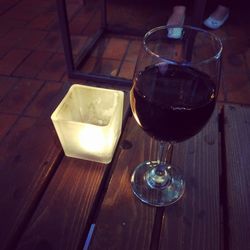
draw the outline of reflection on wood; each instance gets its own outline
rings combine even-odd
[[[114,164],[116,165],[105,197],[101,209],[100,213],[97,219],[95,232],[93,238],[90,249],[149,249],[156,208],[142,204],[134,195],[131,189],[130,178],[135,166],[151,157],[154,158],[155,149],[155,145],[154,141],[144,134],[144,133],[135,122],[133,118],[130,118],[126,127],[119,152]],[[130,145],[130,147],[125,147],[122,145]]]
[[[160,243],[160,249],[201,250],[220,250],[220,217],[219,213],[220,209],[219,198],[219,158],[218,131],[217,116],[218,114],[216,110],[208,125],[203,128],[201,132],[194,137],[183,143],[177,144],[174,149],[172,160],[173,165],[179,166],[184,172],[184,178],[186,181],[186,188],[184,196],[181,200],[172,206],[166,208],[164,213]]]
[[[250,233],[250,219],[249,215],[250,207],[250,186],[249,182],[250,178],[250,155],[249,151],[250,139],[250,111],[248,107],[232,106],[227,106],[225,109],[225,135],[226,155],[227,187],[228,197],[227,195],[228,203],[228,217],[229,235],[227,239],[230,250],[246,250],[250,249],[250,243],[249,239]]]

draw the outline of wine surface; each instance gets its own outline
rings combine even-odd
[[[134,78],[133,86],[130,93],[130,99],[132,111],[137,122],[149,135],[159,140],[177,142],[185,140],[191,137],[200,131],[207,122],[213,112],[215,104],[215,85],[209,76],[193,68],[174,65],[167,65],[162,63],[157,65],[153,65],[148,67]]]

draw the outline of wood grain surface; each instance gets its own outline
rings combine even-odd
[[[225,105],[224,112],[217,108],[208,124],[194,137],[184,142],[175,145],[171,157],[172,164],[180,168],[186,181],[185,195],[175,204],[165,208],[157,208],[144,204],[135,197],[131,189],[130,178],[135,167],[142,161],[156,159],[156,142],[144,133],[131,116],[128,119],[112,162],[108,165],[64,157],[56,134],[48,117],[52,106],[47,109],[47,113],[37,121],[33,118],[26,117],[16,121],[0,143],[0,194],[0,249],[85,249],[97,250],[102,249],[139,249],[212,250],[246,250],[250,248],[248,238],[250,230],[250,217],[248,212],[250,207],[249,182],[249,172],[250,112],[248,107]],[[128,95],[126,95],[124,115],[128,113]]]
[[[160,240],[160,249],[191,250],[219,250],[221,237],[220,232],[220,211],[219,188],[219,176],[220,170],[218,137],[219,139],[217,109],[208,123],[202,130],[202,131],[192,138],[182,143],[176,144],[173,151],[172,164],[178,167],[183,171],[186,184],[186,189],[183,198],[175,204],[166,208],[163,215],[162,230]]]
[[[249,107],[233,106],[225,106],[225,135],[227,182],[228,215],[228,224],[229,228],[228,243],[230,250],[246,250],[250,249],[250,243],[249,239],[250,235],[250,217],[249,213],[250,209],[250,153],[249,149],[250,141],[250,111]]]
[[[46,183],[49,179],[55,163],[59,158],[62,151],[60,146],[56,141],[52,126],[35,126],[18,142],[8,151],[8,154],[1,158],[0,167],[1,172],[0,179],[0,189],[2,194],[0,197],[0,219],[1,223],[0,236],[0,248],[3,249],[6,247],[11,249],[13,245],[19,236],[29,217],[36,205],[44,188],[46,187]]]
[[[39,200],[52,176],[58,161],[62,155],[62,150],[49,117],[55,106],[65,92],[66,84],[54,98],[47,105],[46,112],[36,121],[31,118],[21,118],[15,124],[9,133],[0,144],[0,150],[1,154],[0,161],[0,188],[1,192],[0,201],[0,220],[1,224],[0,231],[0,249],[13,249],[17,243],[29,220],[36,207]]]
[[[117,158],[115,160],[115,168],[96,222],[95,230],[91,244],[89,249],[149,249],[150,245],[156,209],[156,208],[141,203],[134,195],[131,188],[130,178],[135,167],[140,163],[149,159],[154,158],[155,150],[155,142],[146,135],[138,126],[132,117],[131,117],[128,122],[123,136],[121,142]]]
[[[26,231],[21,239],[17,249],[79,249],[79,244],[83,241],[84,234],[87,229],[87,225],[91,210],[95,209],[94,204],[103,177],[106,169],[104,164],[97,163],[66,157],[65,156],[39,204],[37,209],[30,222]]]

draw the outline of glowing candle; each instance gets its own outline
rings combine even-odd
[[[109,163],[112,159],[117,143],[121,133],[123,107],[124,93],[120,91],[73,84],[61,102],[53,113],[51,117],[58,136],[66,156],[105,163]]]

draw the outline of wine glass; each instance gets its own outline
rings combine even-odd
[[[180,170],[167,162],[166,157],[173,144],[189,139],[200,131],[208,121],[214,109],[219,88],[221,66],[222,44],[219,38],[212,33],[199,28],[188,26],[161,26],[153,29],[146,33],[143,39],[143,46],[137,61],[132,88],[130,92],[130,102],[134,118],[141,128],[149,135],[158,141],[159,146],[158,151],[158,159],[145,161],[137,166],[131,177],[132,189],[135,195],[143,202],[154,206],[166,206],[175,202],[181,198],[184,192],[185,184]],[[171,36],[174,28],[180,31],[178,36]]]

